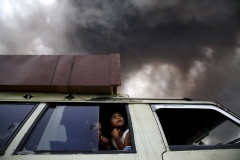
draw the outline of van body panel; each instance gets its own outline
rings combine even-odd
[[[146,104],[130,104],[129,107],[132,121],[133,125],[134,137],[135,138],[136,148],[138,156],[144,159],[162,159],[162,153],[166,150],[162,139],[159,135],[160,133],[158,129],[156,121],[151,110],[150,106]]]
[[[206,105],[211,105],[226,115],[230,113],[224,110],[216,104],[212,102],[198,101],[190,101],[180,98],[170,99],[172,98],[158,99],[130,98],[126,95],[89,95],[71,94],[75,98],[71,100],[64,98],[70,94],[58,93],[47,93],[33,92],[29,93],[19,92],[0,92],[0,103],[11,102],[39,102],[39,104],[35,110],[27,120],[5,151],[4,155],[0,155],[0,160],[40,160],[44,159],[55,160],[66,160],[64,159],[73,160],[104,160],[108,159],[117,160],[121,160],[125,159],[130,160],[183,160],[187,159],[192,160],[203,160],[201,159],[218,160],[224,159],[233,160],[240,160],[240,149],[223,149],[201,150],[173,151],[170,151],[168,145],[163,129],[152,106],[160,104],[167,104]],[[70,103],[89,104],[102,104],[106,103],[113,104],[109,106],[113,108],[115,104],[126,104],[129,110],[131,125],[133,132],[133,137],[130,137],[134,140],[136,151],[136,153],[127,153],[114,151],[99,153],[71,153],[51,154],[47,152],[42,154],[13,155],[15,151],[24,137],[38,117],[44,111],[46,106],[50,102],[60,103],[65,102]],[[29,99],[22,97],[27,94],[34,96]],[[106,97],[106,99],[102,98],[100,101],[98,97]],[[238,122],[239,120],[237,116],[234,116]]]

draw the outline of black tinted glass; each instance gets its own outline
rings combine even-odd
[[[156,111],[165,134],[167,140],[169,145],[214,145],[233,144],[239,142],[240,131],[240,127],[231,121],[224,115],[214,110],[206,109],[159,109]]]

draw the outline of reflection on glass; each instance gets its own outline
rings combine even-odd
[[[240,127],[239,127],[235,124],[232,122],[228,120],[226,120],[226,121],[215,128],[211,131],[209,133],[205,138],[201,140],[204,144],[209,145],[222,144],[226,144],[234,140],[235,139],[240,137]]]
[[[17,128],[22,121],[24,119],[34,106],[33,104],[0,104],[0,143],[0,148],[2,148]]]
[[[92,127],[98,122],[99,108],[98,106],[57,106],[54,108],[48,108],[48,109],[30,136],[25,145],[22,149],[22,151],[39,151],[44,150],[59,151],[93,151],[98,150],[98,131],[96,127]]]

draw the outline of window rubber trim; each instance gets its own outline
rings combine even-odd
[[[126,109],[126,113],[128,120],[129,132],[131,136],[131,151],[128,152],[133,153],[137,153],[136,150],[135,142],[133,129],[132,125],[131,116],[129,111],[129,107],[128,104],[125,104]],[[125,150],[124,152],[126,152]]]
[[[169,147],[171,152],[172,151],[185,151],[194,150],[192,151],[197,150],[208,150],[223,149],[240,149],[240,144],[238,143],[236,144],[231,144],[215,145],[210,145],[202,146],[186,145],[170,145]]]

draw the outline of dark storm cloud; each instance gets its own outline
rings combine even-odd
[[[128,79],[134,77],[128,76],[142,69],[143,65],[147,64],[152,65],[155,69],[147,76],[155,77],[159,64],[168,64],[177,67],[178,71],[173,71],[168,74],[174,74],[174,72],[181,72],[181,78],[176,79],[181,82],[180,86],[186,86],[179,88],[174,82],[175,76],[169,77],[170,82],[165,89],[159,86],[160,82],[149,78],[144,82],[145,87],[152,83],[145,91],[146,95],[159,96],[195,96],[202,99],[204,93],[228,103],[235,101],[234,97],[239,94],[238,86],[239,74],[239,61],[233,62],[239,53],[236,51],[239,46],[239,1],[224,1],[156,1],[102,1],[98,3],[91,1],[78,1],[75,5],[77,6],[76,19],[77,24],[74,32],[67,37],[76,49],[77,50],[84,50],[90,53],[98,54],[109,53],[121,53],[122,60],[123,80],[123,86]],[[202,66],[204,70],[195,74],[198,74],[193,81],[194,85],[190,85],[191,89],[184,92],[184,88],[188,88],[191,77],[190,71],[194,66],[194,62],[201,62]],[[157,88],[165,90],[164,94],[160,94],[160,92]],[[81,16],[87,18],[82,21]],[[76,47],[79,42],[81,47]],[[183,90],[179,94],[179,89]]]
[[[165,61],[167,59],[174,60],[178,58],[184,58],[190,62],[194,59],[203,58],[201,52],[204,47],[214,47],[216,48],[224,46],[228,48],[236,47],[238,39],[237,35],[239,24],[238,10],[239,4],[233,1],[200,1],[171,1],[167,2],[161,1],[140,2],[136,1],[102,1],[98,3],[94,1],[78,1],[72,6],[77,6],[74,18],[69,22],[75,25],[75,32],[69,33],[68,38],[72,45],[72,48],[76,48],[76,52],[80,50],[84,50],[90,53],[103,53],[118,52],[118,53],[136,56],[141,55],[141,57],[147,56],[148,57],[159,58]],[[185,69],[189,67],[187,65]]]
[[[63,0],[59,1],[52,0],[50,4],[44,4],[39,1],[32,3],[22,2],[17,5],[13,5],[13,9],[9,12],[5,11],[2,6],[3,13],[0,17],[0,48],[1,54],[100,54],[121,53],[122,77],[122,86],[119,92],[125,92],[131,90],[132,96],[178,96],[193,97],[202,99],[206,99],[203,95],[204,93],[228,106],[237,110],[240,88],[239,80],[240,62],[240,32],[240,1],[236,0],[204,0],[200,1],[196,0],[131,0],[127,1],[123,0],[108,0],[94,1],[90,0],[68,1]],[[142,88],[142,90],[134,92],[136,88]]]

